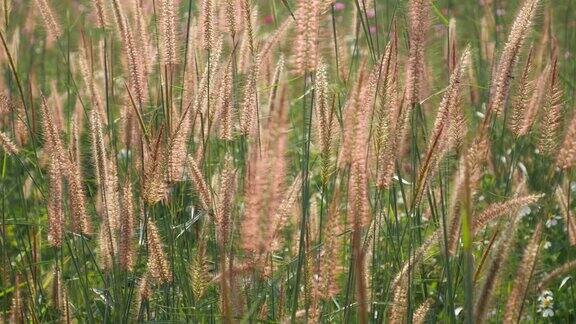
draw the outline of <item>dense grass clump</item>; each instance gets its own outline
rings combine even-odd
[[[576,2],[571,0],[465,1],[439,0],[153,0],[0,0],[0,253],[0,322],[123,323],[127,322],[324,323],[507,323],[576,322],[576,210],[573,196],[576,191],[576,117],[574,113],[576,69]]]

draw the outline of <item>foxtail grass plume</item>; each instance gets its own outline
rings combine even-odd
[[[172,66],[178,63],[177,52],[177,32],[176,28],[177,24],[177,20],[178,0],[163,0],[161,4],[160,22],[161,28],[161,44],[163,52],[163,56],[164,64]],[[148,44],[142,44],[146,46]],[[142,58],[146,60],[146,57]]]
[[[58,21],[53,9],[49,4],[48,0],[34,0],[35,3],[43,19],[46,31],[49,37],[53,40],[59,39],[62,35],[62,27]]]
[[[150,279],[151,278],[149,269],[146,271],[139,280],[137,286],[136,295],[135,310],[135,314],[137,318],[142,313],[143,309],[142,310],[143,303],[148,302],[153,293],[151,284]]]
[[[247,78],[248,78],[246,85],[244,87],[242,105],[240,119],[240,129],[243,134],[253,139],[259,131],[258,126],[259,107],[258,103],[257,82],[259,75],[258,63],[254,62],[250,66]]]
[[[429,298],[421,304],[415,311],[412,318],[412,323],[417,324],[422,324],[426,323],[426,319],[429,312],[434,303],[434,299]]]
[[[89,93],[91,104],[93,105],[93,109],[97,109],[102,116],[106,116],[105,107],[104,102],[101,95],[100,90],[97,86],[93,74],[94,67],[90,61],[90,54],[85,46],[81,46],[77,56],[79,69],[83,78]]]
[[[363,65],[360,69],[355,83],[351,91],[348,96],[348,100],[343,115],[343,128],[342,141],[339,154],[338,163],[338,168],[343,168],[352,162],[352,156],[354,145],[354,141],[357,137],[355,133],[358,129],[363,130],[361,127],[357,127],[358,117],[364,117],[360,111],[361,107],[360,99],[365,82],[366,75],[365,66]]]
[[[519,126],[518,132],[518,136],[525,136],[532,130],[538,116],[541,110],[542,103],[545,97],[549,82],[550,73],[551,69],[551,65],[547,65],[538,77],[534,81],[534,90],[531,95],[526,108],[522,117],[522,122]]]
[[[504,322],[509,323],[519,322],[521,319],[521,311],[528,288],[530,282],[533,275],[538,255],[543,226],[540,222],[537,226],[532,238],[524,250],[524,254],[521,262],[519,266],[512,291],[509,296],[506,306],[506,311],[504,317]]]
[[[67,289],[63,280],[61,270],[57,265],[54,269],[53,280],[52,295],[52,299],[54,306],[59,310],[60,319],[62,323],[71,323],[71,318],[69,301]]]
[[[476,302],[474,306],[474,319],[477,323],[481,323],[485,321],[488,310],[494,297],[494,292],[501,279],[501,274],[505,263],[508,259],[511,247],[515,239],[515,235],[518,228],[519,221],[519,217],[513,217],[500,236],[500,240],[494,248],[493,250],[489,268],[486,271],[486,275],[483,284],[475,295]]]
[[[296,13],[296,26],[297,32],[294,51],[294,59],[295,73],[301,75],[307,72],[312,72],[316,69],[316,65],[318,60],[318,53],[317,42],[318,42],[320,6],[319,0],[299,0],[299,7]]]
[[[153,71],[154,67],[157,57],[156,49],[152,47],[151,37],[147,27],[147,18],[146,13],[143,7],[143,0],[133,0],[134,4],[134,30],[136,30],[136,42],[138,47],[144,55],[143,59],[145,80]]]
[[[133,240],[135,229],[136,218],[135,217],[132,187],[131,183],[128,180],[123,187],[121,199],[124,212],[121,218],[119,244],[118,251],[119,257],[119,263],[122,269],[126,271],[132,271],[136,260],[136,253]]]
[[[563,141],[560,147],[560,149],[556,158],[556,165],[564,170],[571,169],[576,163],[576,114],[570,122]]]
[[[524,196],[516,197],[504,202],[500,203],[496,203],[489,206],[481,213],[473,218],[472,223],[472,233],[478,233],[482,229],[490,222],[497,218],[505,215],[509,215],[516,218],[515,212],[516,213],[523,207],[532,204],[536,203],[543,195],[533,194]]]
[[[107,152],[105,139],[104,138],[102,120],[99,113],[93,109],[90,114],[90,119],[89,124],[92,143],[92,151],[95,168],[95,172],[98,183],[99,192],[102,198],[102,203],[104,207],[103,215],[103,219],[106,225],[110,227],[111,232],[115,232],[119,227],[119,216],[120,210],[118,192],[118,180],[115,162],[110,159]]]
[[[14,288],[11,301],[10,308],[10,318],[9,316],[10,323],[25,323],[25,316],[26,312],[24,303],[22,295],[20,288],[20,275],[16,274],[14,284]]]
[[[546,93],[545,102],[542,113],[542,117],[540,121],[539,134],[539,140],[537,144],[540,153],[549,155],[556,151],[558,147],[558,136],[561,125],[561,121],[563,106],[563,92],[559,83],[558,64],[557,59],[554,57],[550,74],[549,81]]]
[[[413,255],[403,264],[401,269],[395,276],[391,283],[390,289],[392,296],[391,304],[389,307],[387,317],[389,323],[396,324],[404,323],[407,319],[408,303],[408,285],[410,285],[409,276],[411,271],[420,265],[428,251],[438,242],[440,232],[438,230],[431,235],[415,250]]]
[[[488,148],[488,141],[484,138],[476,138],[473,142],[471,146],[460,159],[460,160],[448,206],[448,227],[447,231],[448,235],[448,250],[451,255],[455,255],[460,236],[461,215],[460,210],[464,195],[468,193],[473,200],[479,189],[481,180],[483,173],[483,168]]]
[[[559,204],[560,210],[564,218],[565,225],[568,236],[569,241],[571,246],[576,246],[576,220],[574,219],[574,215],[571,211],[568,200],[570,194],[567,190],[566,194],[560,185],[556,190],[555,195],[556,195],[556,199]]]
[[[374,113],[376,120],[375,146],[377,157],[377,186],[383,189],[391,185],[393,172],[397,155],[395,151],[395,131],[398,124],[397,115],[400,111],[397,93],[398,67],[397,36],[395,29],[391,35],[391,39],[386,48],[380,64],[379,72],[380,84],[379,101]]]
[[[486,124],[490,119],[489,117],[492,113],[499,115],[502,111],[509,92],[511,77],[514,73],[514,69],[526,38],[531,30],[532,23],[540,0],[526,0],[518,12],[512,26],[507,40],[497,65],[492,81],[490,92],[490,100],[485,121]]]
[[[201,12],[199,24],[201,28],[201,36],[202,34],[201,44],[202,48],[209,53],[214,45],[214,38],[215,40],[214,32],[215,10],[213,0],[202,0],[201,5]]]
[[[227,27],[230,34],[233,38],[236,36],[237,32],[237,16],[236,18],[237,1],[235,0],[225,0],[225,12]]]
[[[107,26],[108,20],[106,10],[105,0],[92,0],[91,2],[96,15],[97,21],[97,26],[100,28],[106,28]]]
[[[150,278],[154,280],[154,282],[161,283],[169,283],[172,279],[172,275],[167,258],[163,249],[163,243],[156,225],[152,219],[148,219],[146,229],[147,240],[146,240],[148,251],[148,267],[150,274]]]
[[[513,134],[517,136],[521,136],[521,130],[525,122],[525,118],[527,114],[527,108],[529,105],[531,95],[534,89],[534,85],[530,77],[533,67],[533,47],[531,47],[525,63],[523,71],[514,97],[511,116],[510,115],[509,127]]]
[[[220,177],[215,214],[215,219],[217,227],[217,235],[218,241],[223,248],[226,248],[229,242],[230,231],[231,229],[232,212],[234,199],[236,188],[236,175],[231,157],[227,155],[225,162],[224,167],[220,175]]]
[[[19,149],[11,138],[5,133],[0,131],[0,147],[9,155],[14,155],[18,154],[19,150]]]
[[[320,256],[319,274],[321,278],[321,298],[326,299],[327,300],[336,296],[339,292],[339,287],[337,283],[338,278],[342,270],[342,266],[339,254],[343,245],[340,237],[339,236],[343,230],[340,221],[340,214],[339,210],[340,198],[337,196],[333,198],[330,204],[327,217],[328,219],[326,224],[323,245]]]
[[[254,60],[256,54],[255,50],[254,37],[253,12],[251,5],[251,0],[240,0],[242,15],[243,19],[244,33],[245,34],[243,42],[247,43],[250,55]]]
[[[331,149],[333,130],[333,114],[328,102],[329,97],[327,75],[327,67],[323,61],[318,62],[318,68],[316,72],[314,90],[315,88],[315,98],[317,121],[317,132],[320,151],[324,154],[329,153]]]
[[[110,226],[104,222],[100,227],[98,235],[98,244],[99,249],[98,254],[99,267],[104,271],[111,271],[113,268],[114,261],[116,254],[116,239],[112,234],[110,230]]]
[[[112,4],[118,35],[122,43],[128,67],[128,82],[131,92],[138,109],[146,102],[146,83],[144,69],[143,59],[146,59],[142,52],[143,49],[137,46],[133,31],[124,13],[121,3],[117,0],[112,0]]]
[[[223,73],[221,84],[221,90],[218,96],[218,108],[217,108],[219,116],[219,129],[218,134],[221,139],[229,141],[233,139],[233,120],[234,114],[233,91],[232,62],[228,63]]]
[[[200,241],[191,265],[190,274],[192,286],[192,291],[195,298],[200,299],[203,297],[207,289],[210,278],[208,276],[207,263],[205,242],[201,239]]]
[[[420,91],[422,84],[424,74],[425,60],[425,47],[426,37],[429,21],[430,2],[423,0],[410,0],[408,4],[408,35],[410,42],[408,57],[405,85],[405,96],[404,101],[406,108],[405,116],[410,115],[411,107],[420,101]]]
[[[71,159],[68,165],[69,169],[63,173],[68,183],[68,194],[70,201],[70,207],[73,229],[78,232],[87,235],[92,233],[92,226],[90,218],[88,214],[85,189],[84,190],[83,175],[81,169],[80,161]],[[77,128],[76,123],[73,128]]]
[[[451,76],[450,81],[439,107],[434,125],[431,132],[427,150],[422,165],[420,172],[414,205],[419,204],[423,193],[430,179],[435,173],[441,161],[448,151],[457,146],[461,140],[461,133],[465,128],[466,123],[461,115],[460,108],[462,84],[465,71],[469,60],[470,52],[469,48],[466,48],[461,57]]]
[[[190,174],[194,182],[194,186],[199,197],[202,209],[206,211],[212,210],[212,198],[211,191],[198,164],[193,157],[189,156],[188,158],[188,162]]]
[[[63,244],[64,237],[65,226],[63,200],[63,185],[62,174],[67,168],[67,164],[68,160],[65,160],[63,144],[61,139],[59,130],[54,123],[45,99],[46,98],[42,97],[41,109],[42,109],[44,141],[44,148],[49,156],[49,162],[47,175],[48,187],[48,240],[52,246],[59,247]]]
[[[554,280],[564,275],[568,274],[572,272],[576,269],[576,259],[571,261],[567,262],[544,276],[541,280],[537,286],[537,291],[542,291],[548,287]]]
[[[164,148],[161,143],[162,137],[161,131],[158,135],[151,148],[145,150],[144,159],[144,173],[142,177],[142,195],[145,202],[150,205],[156,204],[166,198],[168,194],[167,177],[165,165],[165,157]]]

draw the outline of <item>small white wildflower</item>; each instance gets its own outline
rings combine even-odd
[[[553,299],[553,295],[551,291],[547,290],[544,290],[538,298],[539,304],[537,310],[537,312],[542,314],[542,317],[546,317],[545,318],[554,316],[554,312],[553,307],[554,306]]]
[[[523,206],[518,212],[518,217],[522,218],[523,217],[529,215],[531,212],[531,210],[529,206]]]
[[[553,244],[549,241],[547,241],[543,244],[543,248],[545,249],[549,249],[552,245]]]
[[[545,317],[553,317],[554,315],[554,311],[551,309],[546,309],[542,312],[542,316]]]
[[[522,173],[526,178],[528,175],[527,169],[526,167],[522,162],[518,162],[518,167],[522,172]]]
[[[562,219],[562,217],[555,215],[556,216],[552,216],[551,218],[547,220],[545,225],[546,225],[547,228],[550,228],[557,225],[558,224],[558,220]]]
[[[457,307],[454,311],[456,317],[458,317],[458,315],[462,312],[463,308],[464,307]]]
[[[131,157],[131,151],[123,148],[123,149],[120,150],[117,155],[118,159],[122,159]]]

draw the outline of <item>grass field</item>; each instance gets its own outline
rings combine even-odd
[[[576,323],[576,172],[576,0],[58,0],[0,0],[0,323],[129,323],[133,322],[248,323]]]

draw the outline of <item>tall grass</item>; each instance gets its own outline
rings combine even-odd
[[[127,322],[329,322],[452,323],[576,321],[574,280],[576,234],[573,169],[576,163],[575,64],[576,37],[573,0],[545,1],[312,0],[282,1],[230,0],[93,0],[89,1],[1,0],[0,31],[1,46],[0,141],[0,322],[122,323]]]

